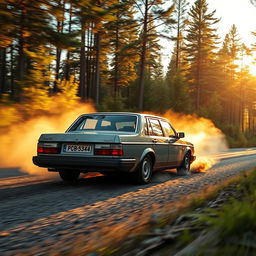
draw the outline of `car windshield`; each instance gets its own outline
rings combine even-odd
[[[137,121],[137,117],[132,115],[105,115],[101,114],[103,115],[91,115],[85,116],[81,118],[71,127],[70,131],[112,131],[135,132],[136,128]]]

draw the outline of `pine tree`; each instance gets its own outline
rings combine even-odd
[[[151,30],[156,28],[163,24],[169,24],[170,17],[170,13],[173,12],[174,7],[172,6],[165,10],[162,7],[164,1],[160,0],[138,0],[134,2],[137,8],[140,15],[140,20],[142,21],[141,38],[141,50],[140,54],[139,75],[139,94],[138,107],[138,111],[143,111],[144,91],[144,87],[146,67],[149,37],[151,33]],[[151,27],[149,27],[149,24],[153,21],[157,21],[164,22]]]
[[[234,80],[235,78],[235,74],[237,66],[238,67],[236,63],[235,62],[237,59],[240,49],[240,41],[237,29],[238,28],[234,25],[233,24],[228,34],[229,40],[229,46],[228,44],[230,62],[230,68],[229,66],[231,78]]]
[[[187,18],[187,10],[188,4],[186,0],[175,0],[175,7],[174,16],[176,33],[175,42],[175,51],[174,49],[175,55],[175,68],[177,72],[180,68],[182,60],[181,61],[182,56],[184,40],[183,35],[185,31],[186,24]]]
[[[209,71],[211,71],[214,58],[214,51],[216,48],[216,43],[218,38],[216,30],[213,26],[220,21],[214,17],[215,11],[208,13],[208,5],[206,0],[197,0],[190,10],[189,15],[189,20],[186,38],[186,42],[187,60],[190,66],[189,75],[189,79],[191,82],[192,87],[194,91],[195,103],[195,110],[198,112],[201,107],[207,104],[207,81],[209,81]]]
[[[38,46],[36,50],[34,47],[33,51],[26,51],[26,56],[30,57],[31,63],[31,68],[29,72],[25,77],[23,81],[19,82],[22,87],[22,99],[24,103],[23,106],[23,112],[26,117],[32,117],[40,112],[48,110],[48,107],[50,103],[49,92],[50,86],[49,88],[49,83],[51,80],[52,74],[49,70],[49,65],[52,61],[54,57],[50,55],[50,50],[43,46]]]
[[[11,80],[10,85],[13,94],[18,98],[21,91],[17,82],[14,88],[14,81],[18,81],[22,82],[27,74],[29,74],[31,66],[31,62],[30,57],[25,54],[33,49],[38,49],[39,46],[59,45],[63,46],[65,41],[61,31],[55,31],[53,27],[52,19],[54,11],[54,0],[46,0],[42,1],[30,0],[31,1],[26,0],[16,1],[12,0],[8,1],[2,1],[6,7],[5,12],[8,17],[7,21],[9,22],[8,28],[9,38],[10,40],[8,57],[11,61],[10,66]]]
[[[238,115],[239,111],[238,106],[238,85],[238,66],[236,63],[239,54],[240,48],[240,42],[236,26],[234,24],[226,35],[222,47],[219,52],[219,60],[221,63],[220,69],[221,69],[223,83],[222,88],[222,94],[221,96],[223,100],[225,111],[224,117],[227,122],[234,125],[238,123]],[[230,97],[226,97],[227,94]]]
[[[110,50],[112,60],[110,63],[111,66],[109,83],[113,85],[114,92],[115,98],[119,96],[121,91],[120,89],[129,86],[130,82],[136,80],[136,74],[135,67],[138,61],[138,56],[136,44],[138,35],[137,30],[137,24],[134,18],[134,13],[133,6],[126,0],[120,0],[118,9],[114,14],[116,19],[110,22],[105,26],[107,31],[107,35],[109,39],[109,44],[111,47],[111,52]]]
[[[0,3],[0,13],[1,11],[0,20],[0,32],[1,30],[0,37],[0,48],[3,49],[7,48],[12,42],[12,41],[15,36],[15,22],[14,17],[11,12],[9,8],[10,8],[10,3],[12,3],[12,1],[1,0]]]
[[[149,16],[150,20],[148,24],[148,29],[150,32],[150,34],[148,34],[148,41],[146,59],[146,64],[145,69],[149,79],[155,80],[156,79],[163,79],[163,68],[161,56],[161,50],[162,48],[159,42],[159,37],[155,28],[155,23],[152,16]]]
[[[170,108],[177,112],[191,113],[191,101],[189,87],[186,77],[186,73],[182,70],[176,70],[176,54],[173,54],[170,61],[166,75],[165,80],[166,87],[168,88],[168,108]]]
[[[100,77],[101,59],[102,33],[103,22],[105,22],[114,19],[113,15],[111,15],[111,10],[112,12],[116,3],[116,0],[107,1],[99,0],[97,1],[89,0],[85,1],[76,3],[76,5],[79,11],[78,11],[80,22],[81,45],[80,54],[80,75],[79,96],[84,100],[89,98],[93,98],[97,105],[99,102]]]

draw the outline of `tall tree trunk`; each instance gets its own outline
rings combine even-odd
[[[242,132],[245,132],[245,113],[244,115],[245,111],[245,89],[246,87],[244,83],[243,85],[241,95],[241,128]]]
[[[94,83],[95,77],[95,69],[94,71],[95,66],[94,50],[94,45],[95,41],[94,36],[93,30],[94,32],[94,23],[92,22],[88,24],[87,35],[87,54],[86,58],[87,70],[87,97],[89,98],[93,98],[93,90],[95,82]]]
[[[61,56],[62,50],[58,48],[56,48],[56,63],[55,74],[55,78],[53,90],[54,92],[58,92],[59,88],[58,90],[58,86],[59,74],[60,70]]]
[[[20,23],[21,25],[19,33],[18,42],[18,52],[17,69],[17,73],[16,80],[19,81],[23,81],[25,77],[26,65],[25,45],[25,36],[24,38],[25,29],[23,26],[25,20],[26,14],[25,6],[23,0],[20,5],[21,7],[21,12]],[[19,88],[18,85],[19,84],[15,84],[13,93],[14,95],[14,97],[18,97],[19,98],[21,90],[20,86]]]
[[[81,33],[81,40],[80,57],[80,78],[79,91],[79,95],[84,102],[87,98],[87,93],[86,74],[86,67],[85,50],[85,34],[84,25],[82,21],[81,28],[82,26]]]
[[[100,32],[97,32],[95,36],[95,40],[96,56],[95,63],[96,61],[95,70],[95,99],[96,107],[99,103],[99,99],[100,83]]]
[[[202,47],[201,42],[202,38],[201,32],[202,32],[200,27],[199,29],[198,46],[197,66],[196,75],[196,108],[196,112],[199,112],[201,100],[201,84],[202,60]],[[199,23],[200,25],[202,21],[202,17],[201,10],[200,8],[199,19]]]
[[[18,58],[17,75],[17,79],[18,81],[22,81],[24,79],[25,75],[25,59],[24,44],[23,31],[19,38],[18,54]]]
[[[175,64],[176,72],[177,72],[179,68],[180,58],[180,36],[181,32],[180,30],[181,16],[180,18],[181,14],[181,0],[178,1],[178,7],[177,5],[178,10],[177,25],[177,34],[176,51],[176,57]]]
[[[20,22],[21,26],[18,41],[18,58],[17,75],[17,79],[18,81],[22,81],[24,79],[25,75],[25,56],[24,47],[25,43],[24,34],[24,28],[22,24],[24,23],[26,14],[25,7],[23,2],[21,2],[21,13]]]
[[[5,91],[6,89],[6,70],[7,72],[6,65],[6,48],[0,48],[0,98]]]
[[[68,80],[70,79],[70,56],[71,54],[69,50],[67,52],[66,62],[65,69],[65,79]],[[72,12],[73,10],[72,3],[70,3],[69,15],[68,32],[70,35],[72,28]]]
[[[54,92],[58,92],[58,84],[60,68],[61,60],[61,56],[62,50],[58,47],[56,47],[56,61],[55,74],[55,78],[53,90]],[[57,31],[58,33],[62,33],[63,32],[64,22],[64,13],[63,16],[63,20],[57,20]],[[65,2],[61,0],[59,0],[58,3],[58,8],[59,8],[65,12]]]
[[[114,79],[114,91],[115,99],[116,99],[119,92],[118,82],[119,78],[119,46],[119,24],[118,26],[119,15],[117,14],[116,30],[115,33],[115,58]]]
[[[13,43],[10,47],[10,86],[11,94],[11,98],[14,99],[14,79],[15,75],[14,66],[14,48]]]
[[[145,3],[145,10],[143,24],[142,44],[141,58],[140,63],[139,85],[139,93],[138,110],[139,112],[143,111],[144,92],[145,74],[146,57],[147,45],[147,38],[148,20],[148,0],[145,0],[144,5]]]

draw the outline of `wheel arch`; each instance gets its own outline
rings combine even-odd
[[[152,148],[148,148],[144,150],[140,158],[140,159],[139,163],[140,162],[148,155],[151,157],[152,161],[152,165],[154,166],[156,159],[154,150]]]
[[[184,156],[188,153],[189,153],[191,157],[193,153],[191,148],[190,147],[186,147],[185,151],[184,152]]]

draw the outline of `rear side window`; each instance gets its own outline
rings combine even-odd
[[[95,115],[89,116],[89,115],[81,118],[71,127],[70,131],[120,131],[131,132],[135,132],[137,123],[137,118],[136,116],[132,116],[126,115],[128,116],[116,115]]]
[[[170,124],[171,123],[166,122],[168,121],[161,120],[160,122],[164,131],[165,135],[165,136],[170,137],[176,137],[176,134],[174,130]]]
[[[159,120],[155,119],[148,119],[149,121],[149,132],[151,136],[164,136],[164,135],[163,131],[159,122]]]

